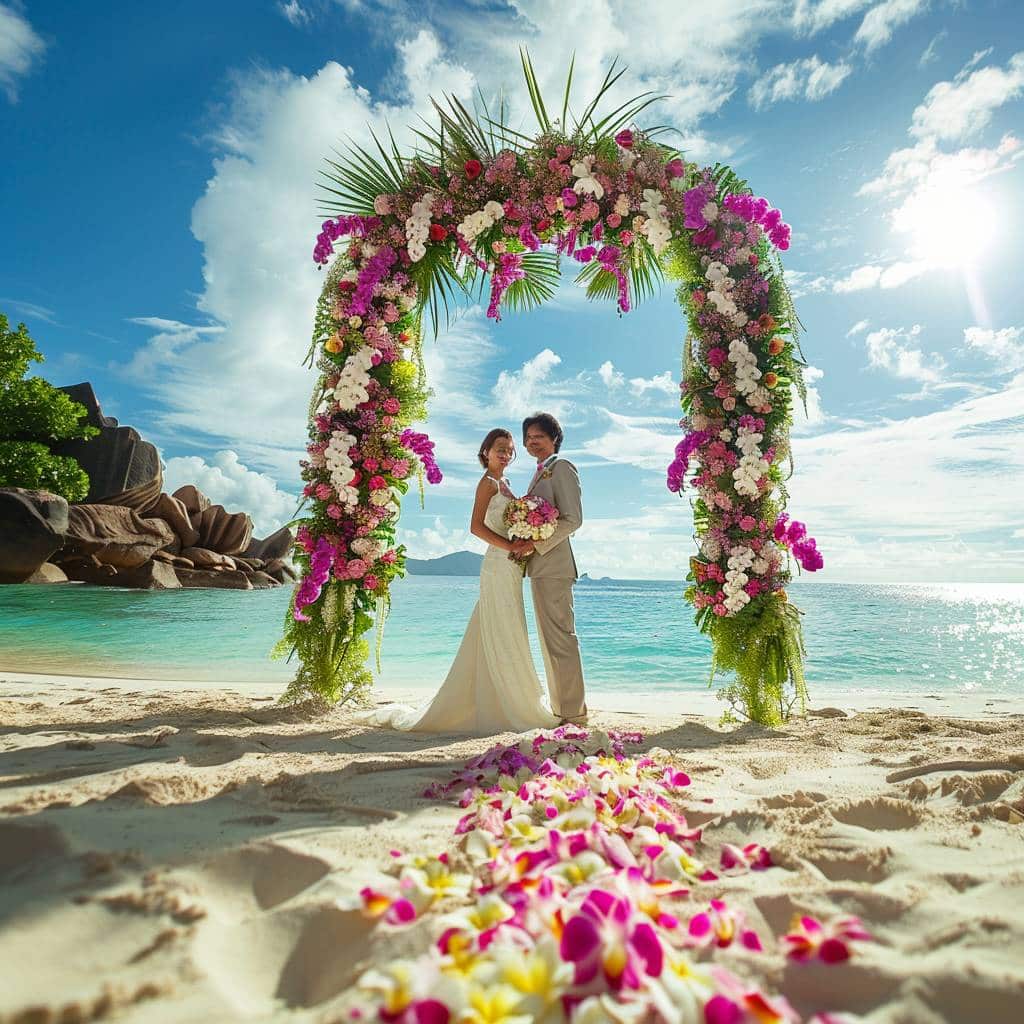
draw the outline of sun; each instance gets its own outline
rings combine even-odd
[[[909,236],[911,252],[914,257],[939,266],[969,268],[978,263],[992,247],[995,240],[997,223],[996,212],[991,202],[979,193],[976,185],[967,185],[961,181],[934,179],[911,195],[893,215],[893,227]]]

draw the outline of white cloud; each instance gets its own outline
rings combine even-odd
[[[298,496],[279,489],[273,479],[267,475],[249,469],[241,463],[236,451],[222,450],[215,453],[211,463],[198,456],[177,456],[165,460],[164,477],[164,490],[170,494],[185,484],[193,484],[215,503],[223,505],[228,512],[247,512],[254,522],[254,535],[262,537],[274,532],[293,518],[298,502]]]
[[[624,382],[624,375],[616,369],[611,361],[606,361],[601,366],[598,371],[599,376],[607,388],[612,389],[623,386]]]
[[[824,371],[814,365],[807,365],[803,371],[803,375],[806,388],[806,408],[794,390],[793,399],[793,433],[798,434],[806,433],[820,427],[828,418],[823,409],[820,392],[814,385],[824,377]]]
[[[431,559],[462,550],[483,551],[486,546],[483,541],[471,534],[467,528],[449,528],[440,517],[435,517],[432,524],[416,530],[399,527],[398,542],[406,545],[408,556],[417,559]]]
[[[1004,372],[1012,372],[1024,369],[1024,327],[1009,327],[1001,329],[995,329],[973,326],[964,329],[964,339],[969,347],[978,351],[985,356],[1000,364],[1000,370]]]
[[[298,0],[287,0],[287,2],[278,2],[278,10],[293,26],[298,27],[309,21],[311,17],[310,13],[306,10]]]
[[[916,324],[908,330],[901,328],[881,328],[868,334],[864,340],[870,367],[886,371],[899,378],[914,380],[926,384],[938,384],[942,378],[942,371],[947,367],[944,359],[936,353],[926,356],[917,344],[924,328]]]
[[[659,392],[672,396],[679,396],[679,386],[676,382],[671,371],[665,371],[650,378],[631,378],[629,383],[632,393],[637,396],[643,396],[649,391]]]
[[[844,62],[832,64],[822,61],[816,56],[776,65],[759,78],[750,89],[748,97],[752,106],[759,110],[783,100],[797,100],[818,101],[837,89],[852,71],[852,67]]]
[[[26,317],[43,321],[50,324],[57,324],[56,314],[54,310],[30,302],[22,301],[7,297],[0,297],[0,305],[9,310],[13,310]]]
[[[0,87],[12,104],[18,101],[18,81],[27,75],[45,51],[46,45],[27,19],[12,6],[0,3]]]
[[[870,325],[870,321],[866,319],[862,319],[853,324],[846,334],[846,337],[853,337],[865,331]]]
[[[786,269],[784,273],[784,278],[793,298],[798,299],[810,294],[822,293],[831,290],[833,282],[824,275],[816,275],[810,272]]]
[[[872,0],[808,0],[796,0],[792,19],[794,27],[799,34],[812,35],[829,27],[833,24],[858,12],[870,4]]]
[[[975,55],[971,62],[957,74],[952,82],[946,81],[937,83],[930,89],[923,102],[913,112],[910,133],[917,138],[953,141],[962,141],[976,135],[990,123],[995,110],[1020,96],[1024,90],[1024,52],[1019,52],[1011,57],[1005,69],[992,66],[971,70],[987,54],[983,52]]]
[[[518,371],[501,371],[492,390],[498,408],[510,416],[521,418],[539,410],[549,411],[560,417],[565,407],[562,390],[551,386],[550,377],[551,371],[562,362],[560,357],[550,349],[545,349],[524,363]]]
[[[586,453],[606,461],[664,472],[673,458],[674,448],[681,437],[677,419],[649,416],[635,416],[614,412],[603,407],[600,412],[609,419],[610,425],[602,435],[586,440],[581,447]]]
[[[857,267],[844,277],[833,282],[833,291],[838,294],[854,292],[876,287],[887,289],[898,287],[934,269],[930,262],[923,260],[906,261],[896,260],[885,264],[871,264]]]
[[[1024,449],[1012,424],[1024,415],[1024,375],[1020,375],[999,392],[959,401],[930,414],[902,418],[857,429],[842,428],[794,439],[795,474],[789,482],[791,512],[806,523],[825,554],[827,578],[854,578],[898,581],[912,579],[980,579],[993,582],[1024,578],[1024,555],[1019,544],[1009,543],[1008,525],[1020,520],[1019,494],[1006,481],[1024,477]]]
[[[924,12],[928,6],[928,0],[884,0],[865,14],[864,18],[854,37],[854,42],[865,45],[865,50],[869,53],[887,43],[892,37],[896,29],[905,24],[916,15]]]
[[[922,53],[918,63],[919,67],[924,67],[938,59],[938,47],[948,34],[947,30],[943,29],[931,39],[926,49]]]

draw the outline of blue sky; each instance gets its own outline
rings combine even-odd
[[[264,533],[289,517],[294,505],[311,377],[301,366],[320,279],[309,257],[317,227],[315,177],[332,144],[389,121],[400,137],[437,92],[508,91],[516,117],[529,125],[516,48],[527,44],[549,93],[557,94],[574,49],[579,97],[586,97],[616,55],[630,67],[622,87],[669,94],[650,121],[673,124],[688,159],[730,162],[795,228],[787,259],[813,381],[809,418],[797,423],[791,509],[817,535],[831,580],[1024,580],[1024,525],[1018,481],[1024,473],[1024,305],[1019,292],[1023,216],[1024,8],[1014,0],[720,0],[713,4],[625,3],[516,3],[426,4],[253,0],[209,3],[0,3],[0,131],[7,144],[0,180],[0,309],[28,323],[48,358],[42,373],[57,384],[91,379],[107,412],[137,428],[162,451],[169,488],[195,481],[219,502],[251,512]],[[429,493],[425,512],[410,501],[401,521],[411,553],[425,557],[476,544],[466,533],[477,440],[494,424],[512,427],[537,406],[557,412],[567,430],[566,454],[581,466],[588,519],[577,543],[582,568],[600,576],[679,576],[691,547],[689,506],[664,488],[664,468],[679,434],[677,392],[682,323],[670,289],[626,317],[584,301],[569,280],[551,307],[493,325],[472,308],[427,351],[436,397],[429,425],[447,481]],[[511,476],[525,486],[526,459]]]

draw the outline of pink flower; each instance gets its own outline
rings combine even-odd
[[[409,461],[404,459],[395,460],[392,468],[392,472],[396,479],[403,479],[408,475],[410,467]]]
[[[728,948],[737,938],[746,949],[759,952],[764,948],[755,930],[743,928],[744,916],[742,911],[728,908],[722,900],[713,899],[710,903],[707,911],[695,915],[689,922],[688,933],[693,944],[700,947],[708,946],[713,943],[720,948]]]
[[[736,401],[734,397],[730,396],[723,400],[723,408],[727,411],[732,411],[735,409]]]
[[[756,520],[751,515],[745,515],[740,518],[739,523],[740,528],[746,532],[749,532],[754,530],[756,526]]]
[[[322,501],[325,501],[331,498],[333,491],[329,484],[321,483],[316,486],[316,497]]]
[[[828,964],[841,963],[852,956],[851,942],[870,941],[872,937],[855,916],[842,916],[824,924],[813,917],[803,915],[791,932],[782,938],[788,957],[801,962],[816,959]]]
[[[344,513],[341,507],[336,504],[329,504],[326,510],[327,515],[336,521],[341,519],[343,517]]]
[[[715,347],[709,350],[707,357],[708,364],[718,369],[725,364],[728,358],[726,350],[720,347]]]
[[[355,558],[348,562],[346,568],[346,574],[349,579],[360,579],[368,572],[368,566],[365,560],[359,558]]]
[[[365,471],[372,473],[376,472],[379,467],[379,462],[374,458],[370,457],[363,460],[363,467]]]
[[[383,408],[386,413],[393,415],[395,415],[399,413],[401,406],[399,400],[394,397],[388,397],[383,403]]]
[[[720,856],[720,867],[725,871],[763,870],[772,866],[771,856],[767,849],[756,843],[750,843],[741,848],[731,844],[723,844]]]
[[[373,491],[386,489],[388,485],[386,479],[379,475],[374,475],[369,482],[369,488]]]
[[[388,565],[394,564],[397,560],[397,551],[390,549],[381,554],[380,561]]]
[[[631,149],[634,143],[634,139],[633,132],[628,129],[623,129],[614,137],[617,144],[624,149]]]
[[[632,242],[634,238],[634,234],[631,230],[626,230],[621,233],[620,238],[623,246],[629,246]]]
[[[612,228],[617,228],[621,225],[622,219],[620,215],[616,213],[611,213],[606,219],[608,226]]]
[[[575,965],[575,981],[577,985],[585,985],[600,977],[614,990],[641,988],[644,976],[658,977],[663,969],[664,953],[659,936],[649,923],[635,920],[633,909],[627,900],[603,889],[593,889],[585,898],[578,912],[567,921],[561,938],[560,949],[562,959]]]
[[[685,164],[681,159],[675,158],[667,163],[665,168],[667,176],[674,178],[682,177],[685,173]]]
[[[375,575],[367,573],[363,579],[363,587],[368,590],[376,590],[379,585],[379,580]]]

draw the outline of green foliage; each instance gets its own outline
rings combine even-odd
[[[723,690],[733,711],[750,720],[766,726],[782,725],[790,716],[795,703],[803,715],[806,707],[807,691],[803,670],[804,646],[799,611],[787,601],[766,595],[752,601],[735,616],[706,616],[703,630],[711,637],[713,644],[712,680],[718,672],[735,672],[735,680]]]
[[[39,377],[19,380],[0,387],[0,440],[35,440],[45,443],[75,438],[87,438],[98,433],[96,428],[80,422],[85,413],[85,407],[74,401],[64,392]]]
[[[54,455],[45,445],[33,442],[15,441],[0,441],[0,486],[43,490],[63,496],[67,501],[82,501],[89,491],[89,476],[72,457]]]
[[[5,387],[23,378],[31,362],[43,362],[44,358],[37,348],[24,323],[20,323],[15,331],[10,330],[8,318],[0,312],[0,387]]]
[[[68,439],[86,439],[98,433],[96,428],[79,421],[87,414],[84,406],[74,401],[64,392],[38,377],[23,379],[31,363],[45,361],[23,323],[12,331],[6,316],[0,313],[0,486],[47,490],[61,495],[70,501],[83,500],[89,492],[89,477],[73,458],[53,454],[47,446]]]
[[[271,653],[272,658],[290,660],[296,654],[300,660],[297,672],[281,699],[282,703],[290,704],[313,698],[327,704],[348,703],[367,704],[373,676],[365,666],[370,646],[361,636],[372,626],[372,619],[356,606],[349,610],[347,603],[355,587],[332,581],[324,589],[318,601],[303,610],[311,622],[297,622],[294,618],[294,593],[285,617],[284,634]]]

